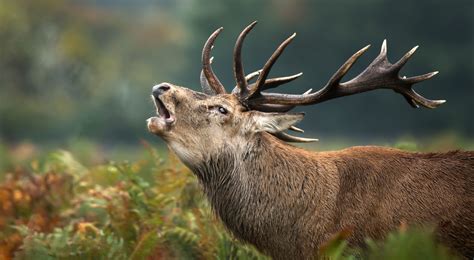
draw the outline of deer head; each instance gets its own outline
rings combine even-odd
[[[303,118],[303,113],[288,113],[296,106],[312,105],[335,98],[383,88],[393,90],[403,96],[410,105],[416,108],[420,106],[435,108],[445,102],[444,100],[429,100],[415,92],[412,87],[416,83],[429,79],[438,73],[437,71],[413,77],[400,77],[398,73],[419,46],[413,48],[394,64],[388,62],[386,40],[383,41],[380,53],[365,70],[349,81],[341,82],[344,76],[356,61],[371,45],[366,46],[355,53],[341,66],[321,89],[315,92],[310,89],[301,95],[274,93],[266,91],[297,79],[302,73],[284,77],[268,78],[270,70],[283,51],[294,38],[295,34],[286,39],[273,53],[261,70],[245,75],[241,57],[242,46],[245,38],[257,23],[253,22],[243,30],[237,39],[234,50],[233,68],[236,84],[231,93],[227,93],[224,87],[212,70],[210,53],[216,38],[223,29],[217,29],[209,38],[205,44],[202,53],[201,85],[204,93],[197,92],[168,83],[162,83],[153,87],[152,98],[155,104],[158,116],[148,119],[148,130],[162,137],[178,154],[185,163],[191,163],[195,160],[201,160],[207,154],[233,148],[232,146],[244,145],[252,142],[253,138],[264,133],[269,133],[281,140],[288,142],[310,142],[318,140],[288,135],[287,130],[302,132],[302,130],[293,126]],[[250,82],[256,78],[255,82]]]

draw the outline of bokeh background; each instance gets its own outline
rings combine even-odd
[[[200,55],[202,46],[211,32],[222,25],[225,29],[216,43],[214,69],[227,88],[233,88],[231,59],[235,38],[246,25],[255,20],[260,22],[246,41],[243,54],[247,73],[261,68],[276,46],[294,31],[298,35],[274,67],[271,75],[278,76],[304,72],[303,77],[280,90],[285,92],[300,93],[308,88],[319,89],[349,56],[368,43],[373,45],[345,78],[356,75],[377,55],[383,38],[388,40],[389,59],[394,62],[415,45],[421,46],[402,71],[404,75],[411,76],[439,70],[440,74],[428,81],[416,85],[415,89],[427,98],[446,99],[447,103],[435,110],[411,108],[400,95],[386,89],[333,100],[322,104],[301,108],[308,114],[301,125],[306,131],[304,136],[320,138],[321,142],[314,147],[345,146],[356,144],[388,144],[402,140],[415,140],[422,143],[448,142],[448,148],[465,146],[474,138],[473,35],[473,0],[440,1],[422,0],[379,1],[373,0],[346,1],[274,0],[259,1],[179,0],[93,0],[0,0],[0,142],[8,151],[29,154],[43,147],[73,149],[86,146],[100,147],[99,155],[107,157],[110,152],[139,146],[140,140],[148,140],[161,146],[165,145],[146,131],[145,120],[154,114],[149,97],[152,85],[165,81],[199,90]]]

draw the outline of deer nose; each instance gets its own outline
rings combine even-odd
[[[161,83],[157,85],[156,85],[152,88],[152,92],[153,96],[158,97],[160,95],[161,95],[170,89],[172,87],[167,83]]]

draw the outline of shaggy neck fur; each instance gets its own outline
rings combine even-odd
[[[313,188],[314,182],[308,180],[311,175],[315,175],[318,171],[308,174],[304,177],[299,173],[305,169],[298,169],[299,161],[305,161],[305,165],[314,169],[319,169],[317,161],[309,161],[289,153],[289,148],[298,149],[281,142],[267,133],[254,135],[253,140],[249,140],[243,145],[230,150],[228,145],[220,152],[208,155],[207,159],[195,165],[189,165],[200,181],[213,209],[229,229],[239,238],[255,245],[262,251],[267,252],[271,244],[273,254],[276,248],[286,249],[282,254],[288,254],[286,240],[295,241],[299,234],[299,230],[287,225],[288,221],[293,224],[310,209],[304,202],[310,198],[315,204],[314,195],[318,194]],[[292,250],[291,254],[296,257],[300,254],[299,250]],[[308,194],[308,189],[314,190]]]

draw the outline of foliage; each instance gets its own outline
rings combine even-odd
[[[157,259],[178,258],[256,259],[265,258],[250,246],[241,244],[228,234],[213,215],[202,196],[194,177],[174,159],[170,158],[166,163],[158,155],[157,151],[150,149],[147,158],[134,162],[110,163],[87,168],[77,161],[68,151],[57,151],[41,161],[33,161],[27,169],[17,169],[6,174],[4,181],[0,185],[0,255],[1,259],[14,256],[19,259],[122,259],[146,259],[150,257]]]
[[[438,260],[457,259],[457,256],[454,255],[445,247],[435,243],[434,235],[432,230],[414,229],[408,230],[402,225],[398,232],[390,233],[385,240],[384,243],[376,242],[367,238],[366,242],[369,248],[368,259],[374,259],[372,260],[381,259],[394,260],[401,259],[427,259]]]
[[[366,249],[353,248],[349,247],[346,239],[350,234],[350,230],[344,230],[335,235],[334,238],[321,247],[319,254],[322,259],[341,260],[350,260],[361,259],[376,260],[381,259],[388,260],[411,259],[422,259],[445,260],[458,259],[458,257],[446,247],[435,242],[434,231],[426,227],[422,227],[407,229],[406,225],[402,224],[399,229],[388,234],[384,241],[376,241],[369,238],[366,239]]]
[[[8,259],[12,257],[19,259],[194,259],[267,259],[252,246],[243,244],[230,235],[212,213],[202,194],[195,177],[171,155],[166,160],[145,143],[148,154],[133,162],[111,162],[87,168],[67,151],[57,151],[40,160],[33,160],[27,167],[17,167],[6,173],[0,186],[0,259]],[[323,246],[319,253],[323,258],[336,259],[354,259],[358,258],[377,259],[447,259],[451,256],[445,248],[435,243],[431,233],[426,231],[402,229],[390,235],[383,242],[367,240],[367,250],[348,247],[346,240],[351,231],[342,231]]]

